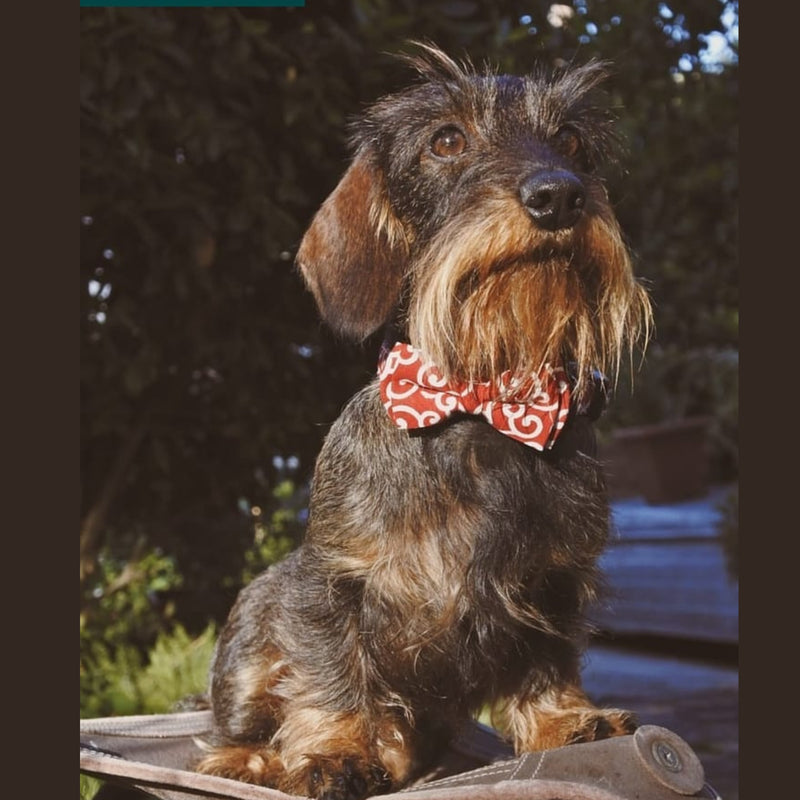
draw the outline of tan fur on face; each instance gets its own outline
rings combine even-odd
[[[579,378],[592,368],[617,374],[623,350],[650,328],[650,306],[645,292],[632,275],[630,261],[615,220],[588,213],[574,229],[546,234],[537,229],[517,200],[497,195],[484,198],[469,211],[449,222],[433,240],[416,267],[408,323],[411,342],[420,349],[449,376],[470,380],[492,380],[508,369],[522,379],[540,370],[544,364],[562,364],[565,353],[577,363]]]

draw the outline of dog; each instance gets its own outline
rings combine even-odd
[[[302,238],[296,261],[325,321],[337,332],[361,340],[386,329],[378,377],[353,397],[327,435],[314,470],[306,538],[297,550],[244,587],[221,633],[211,669],[210,694],[214,725],[197,770],[315,798],[353,800],[403,787],[444,748],[470,716],[489,706],[518,753],[632,733],[637,724],[631,712],[595,707],[580,686],[581,660],[590,628],[585,617],[601,586],[597,562],[609,535],[609,509],[603,471],[594,454],[593,422],[605,400],[606,375],[616,375],[622,358],[649,335],[652,314],[647,292],[636,277],[599,171],[615,160],[613,119],[597,96],[609,68],[600,62],[517,77],[454,60],[431,43],[417,43],[415,54],[403,56],[419,74],[416,84],[373,103],[353,127],[353,160]]]

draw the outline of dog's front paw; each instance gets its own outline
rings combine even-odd
[[[594,705],[578,685],[553,686],[540,694],[524,696],[509,703],[505,708],[505,726],[512,736],[517,753],[547,750],[578,743],[590,742],[633,733],[639,725],[633,712],[616,708],[602,708]]]
[[[574,744],[595,741],[633,733],[639,725],[634,713],[618,709],[595,709],[579,716],[577,720],[577,726],[567,740],[566,744]]]
[[[310,756],[303,767],[287,775],[283,787],[284,791],[306,795],[317,800],[360,800],[374,794],[384,793],[391,788],[391,780],[383,768],[355,756],[349,757]]]
[[[208,754],[195,766],[195,770],[200,773],[218,776],[253,784],[277,788],[283,780],[285,772],[283,763],[275,751],[258,747],[240,746],[229,746],[214,748],[204,747]]]

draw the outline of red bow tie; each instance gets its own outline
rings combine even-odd
[[[420,352],[408,344],[400,343],[395,345],[378,367],[382,402],[398,428],[412,429],[436,425],[458,412],[482,416],[499,431],[538,450],[550,449],[564,425],[570,409],[570,392],[568,376],[562,368],[545,366],[541,373],[524,381],[513,380],[510,372],[505,372],[496,382],[447,382],[435,366],[423,358]],[[525,398],[524,402],[512,399],[516,397]]]

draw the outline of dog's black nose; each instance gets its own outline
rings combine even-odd
[[[580,217],[586,201],[586,193],[582,183],[576,176],[566,170],[554,170],[534,174],[527,178],[520,187],[521,200],[539,227],[551,231],[572,227]]]

